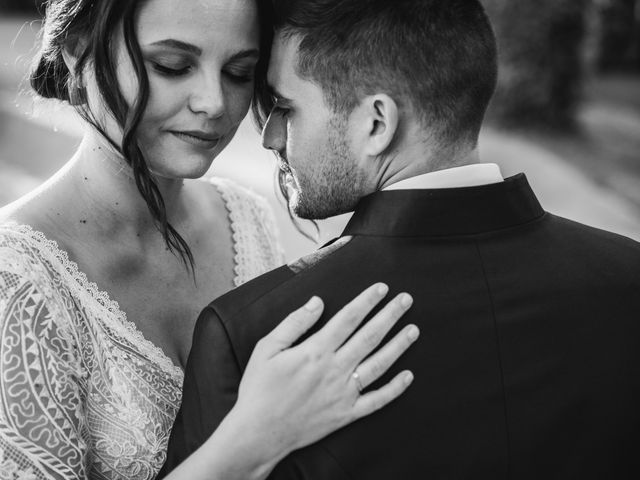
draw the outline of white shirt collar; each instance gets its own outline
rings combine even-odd
[[[477,186],[502,182],[503,178],[499,166],[493,163],[482,163],[480,164],[474,164],[440,170],[401,180],[386,187],[382,190],[432,189],[455,188]]]

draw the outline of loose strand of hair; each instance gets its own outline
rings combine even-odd
[[[123,152],[126,158],[131,159],[135,182],[160,230],[170,251],[178,254],[185,265],[192,272],[195,282],[195,263],[193,255],[187,243],[174,227],[168,222],[165,202],[141,151],[137,141],[136,130],[142,119],[149,97],[149,81],[141,51],[135,35],[135,29],[134,14],[124,16],[126,20],[123,24],[123,31],[125,43],[129,56],[132,61],[138,81],[138,95],[133,105],[126,116],[123,128]]]
[[[187,243],[167,220],[165,204],[160,191],[138,145],[136,130],[143,116],[149,97],[149,82],[141,52],[135,36],[135,2],[125,2],[126,11],[122,13],[123,22],[122,26],[125,45],[135,71],[139,84],[139,93],[131,108],[120,91],[114,58],[109,26],[116,15],[114,8],[104,11],[99,10],[93,12],[96,16],[97,33],[96,37],[99,41],[94,42],[92,51],[87,51],[78,63],[84,65],[91,54],[96,65],[105,65],[107,68],[95,68],[97,85],[105,104],[123,130],[123,144],[119,145],[111,139],[93,116],[88,108],[85,97],[83,102],[85,107],[80,109],[81,114],[124,158],[131,167],[136,185],[161,233],[169,250],[179,255],[186,268],[191,271],[195,282],[195,263],[193,255]]]

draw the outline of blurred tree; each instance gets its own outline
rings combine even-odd
[[[532,126],[570,129],[575,125],[574,116],[581,97],[583,72],[582,63],[582,47],[585,31],[585,16],[590,0],[482,0],[493,23],[498,40],[500,67],[498,89],[490,110],[490,118],[507,126]]]
[[[38,10],[47,0],[0,0],[0,12],[37,12]]]
[[[632,54],[634,68],[637,70],[640,70],[640,0],[636,4],[635,13],[635,17]]]
[[[598,0],[601,19],[601,41],[598,65],[602,71],[640,69],[640,53],[638,52],[640,39],[640,3],[635,0]]]

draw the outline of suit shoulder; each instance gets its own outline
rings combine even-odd
[[[286,265],[284,265],[259,276],[219,297],[211,302],[208,307],[212,309],[223,319],[233,316],[245,307],[263,296],[295,276],[295,273]]]
[[[551,214],[546,214],[551,221],[551,225],[563,230],[564,235],[573,235],[581,240],[586,242],[594,248],[609,249],[616,251],[623,255],[627,254],[632,256],[636,256],[640,255],[640,243],[624,235],[586,225],[575,221]]]
[[[259,276],[223,295],[210,303],[209,307],[216,311],[220,318],[224,321],[234,317],[245,308],[276,290],[285,289],[289,282],[295,281],[298,275],[310,272],[319,265],[330,260],[337,251],[349,243],[352,237],[342,237],[334,242],[308,255]]]
[[[536,240],[539,244],[539,248],[546,250],[546,254],[551,258],[555,258],[565,266],[571,265],[578,271],[600,272],[600,282],[605,279],[612,284],[628,284],[640,286],[640,243],[622,235],[589,226],[557,216],[549,215],[549,224],[545,234]]]

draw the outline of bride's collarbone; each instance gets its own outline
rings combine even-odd
[[[186,314],[193,314],[193,310],[202,308],[209,302],[232,287],[234,278],[234,268],[232,252],[224,251],[213,245],[191,242],[189,244],[194,260],[193,268],[179,253],[170,251],[162,239],[149,245],[138,245],[128,248],[118,248],[117,244],[101,249],[100,257],[94,260],[95,271],[94,276],[99,278],[121,297],[125,297],[131,310],[146,309],[149,304],[157,305],[161,312],[169,312],[182,311]],[[93,250],[89,249],[84,253],[90,256]]]
[[[221,283],[221,279],[211,278],[207,281],[194,281],[193,274],[186,267],[182,261],[173,254],[163,249],[159,252],[140,258],[133,254],[112,253],[104,252],[99,262],[94,263],[95,270],[88,275],[117,302],[129,321],[133,322],[145,338],[162,349],[175,364],[184,366],[190,346],[195,322],[201,310],[216,296]]]

